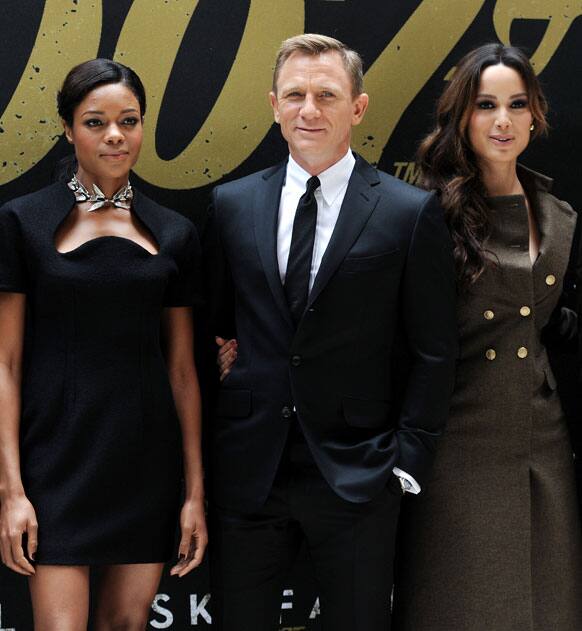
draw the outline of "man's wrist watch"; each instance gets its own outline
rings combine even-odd
[[[412,483],[407,479],[403,477],[397,476],[400,484],[401,490],[403,495],[408,492],[412,491]]]

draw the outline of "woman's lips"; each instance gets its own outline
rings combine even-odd
[[[514,136],[508,136],[494,135],[496,136],[491,136],[489,137],[491,141],[495,144],[502,146],[510,144],[514,140]]]
[[[128,152],[117,152],[115,153],[109,153],[101,154],[101,158],[102,157],[106,159],[115,161],[119,161],[124,159],[129,155]]]

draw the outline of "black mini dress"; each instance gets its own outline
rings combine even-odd
[[[27,305],[20,432],[21,471],[25,492],[35,508],[39,525],[37,563],[71,565],[164,562],[171,557],[180,499],[181,458],[180,429],[160,341],[161,318],[164,307],[194,306],[198,301],[199,241],[192,222],[135,191],[132,210],[159,245],[155,256],[130,239],[113,236],[94,238],[67,254],[56,251],[55,234],[76,203],[65,183],[57,183],[40,191],[11,201],[0,208],[0,291],[26,293]]]

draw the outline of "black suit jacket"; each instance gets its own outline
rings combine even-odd
[[[367,502],[384,487],[395,464],[424,483],[447,414],[457,352],[454,270],[451,241],[436,197],[376,170],[358,156],[334,231],[313,286],[303,318],[295,329],[286,302],[278,270],[276,237],[280,196],[286,171],[284,163],[214,189],[205,246],[211,310],[210,329],[213,334],[238,338],[238,359],[219,389],[215,415],[211,422],[213,495],[219,505],[249,512],[261,506],[270,491],[286,440],[293,408],[321,473],[338,495],[352,502]],[[396,396],[395,386],[404,373],[402,396]]]

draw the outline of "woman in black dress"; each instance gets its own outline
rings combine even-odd
[[[192,353],[193,341],[191,307],[195,304],[199,245],[194,225],[177,213],[162,207],[131,188],[128,177],[141,149],[145,95],[141,82],[131,69],[110,60],[96,59],[77,66],[68,75],[58,96],[58,108],[68,141],[74,145],[78,167],[73,178],[10,202],[0,209],[0,545],[3,563],[29,579],[36,629],[85,629],[89,615],[89,567],[100,566],[100,588],[96,602],[95,629],[144,629],[165,561],[171,558],[174,532],[179,510],[181,470],[185,479],[185,500],[180,513],[181,537],[178,562],[171,571],[181,577],[201,562],[207,540],[204,511],[200,441],[200,397]]]

